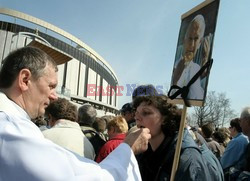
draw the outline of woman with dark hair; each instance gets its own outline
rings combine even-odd
[[[148,96],[138,96],[133,101],[133,105],[136,110],[135,115],[137,127],[142,128],[146,127],[150,130],[151,138],[149,141],[149,146],[147,151],[137,156],[138,161],[143,181],[156,181],[169,180],[171,176],[171,173],[178,133],[181,117],[181,110],[176,107],[175,105],[167,103],[167,97],[164,95],[150,95]],[[175,176],[175,180],[223,180],[219,172],[212,173],[209,164],[203,158],[200,150],[186,129],[185,128],[183,138],[179,165]]]

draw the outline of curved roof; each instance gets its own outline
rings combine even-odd
[[[18,18],[38,25],[48,29],[54,32],[59,34],[64,37],[74,42],[84,48],[99,59],[102,63],[103,62],[115,77],[118,82],[118,79],[115,73],[109,64],[96,52],[94,50],[79,39],[67,32],[49,23],[42,20],[29,15],[21,12],[5,8],[0,8],[0,14],[2,14]]]

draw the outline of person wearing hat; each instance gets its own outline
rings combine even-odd
[[[132,94],[132,99],[133,101],[136,97],[143,96],[154,96],[161,95],[160,92],[161,91],[158,91],[152,84],[149,84],[145,85],[141,85],[135,88]]]
[[[131,103],[127,103],[123,105],[120,111],[122,116],[126,119],[129,129],[134,126],[135,126],[135,124],[134,113],[133,108]]]

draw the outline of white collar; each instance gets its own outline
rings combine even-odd
[[[192,66],[193,60],[191,60],[187,62],[184,62],[185,67],[189,67],[191,64]]]
[[[8,98],[4,93],[0,92],[0,103],[1,101],[0,108],[0,112],[4,112],[20,116],[24,117],[23,116],[30,120],[30,118],[28,114],[23,110],[25,109],[23,109],[13,101]]]
[[[74,128],[80,130],[81,130],[81,129],[78,123],[76,122],[75,122],[68,120],[64,119],[60,119],[58,120],[57,120],[55,124],[52,128]]]

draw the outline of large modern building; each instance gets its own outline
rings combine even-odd
[[[3,59],[12,51],[20,47],[27,46],[35,46],[47,52],[57,62],[59,70],[58,72],[59,78],[59,82],[57,91],[60,96],[65,96],[75,103],[80,104],[89,103],[95,106],[101,114],[117,113],[118,107],[118,100],[116,88],[118,85],[118,79],[115,73],[109,64],[96,52],[76,37],[53,25],[40,19],[34,17],[14,10],[4,8],[0,8],[0,67],[1,67]]]

